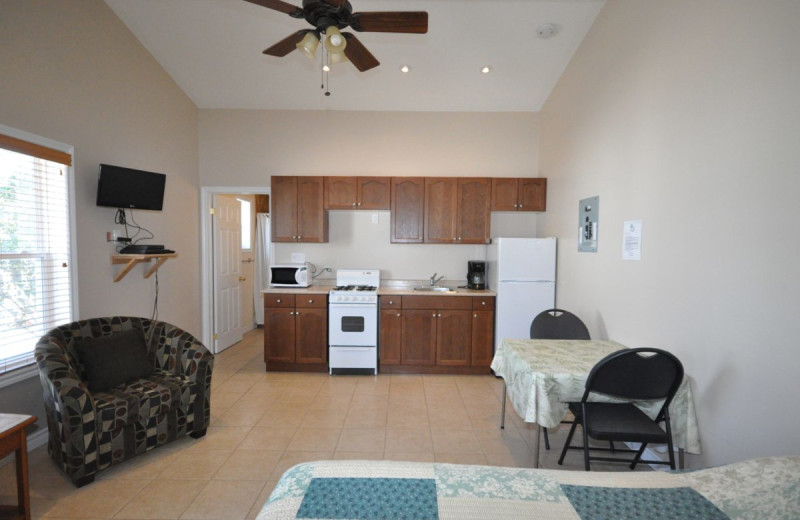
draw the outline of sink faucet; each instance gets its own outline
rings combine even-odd
[[[434,273],[434,275],[430,277],[430,285],[433,286],[440,281],[445,278],[444,274],[437,278],[438,273]]]

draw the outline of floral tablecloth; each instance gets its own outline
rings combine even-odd
[[[616,342],[608,340],[552,340],[504,339],[496,352],[491,367],[497,375],[504,379],[510,402],[523,420],[549,428],[555,428],[568,413],[568,402],[579,402],[584,392],[585,381],[594,365],[607,355],[627,347]],[[699,454],[701,450],[699,434],[689,377],[685,375],[683,381],[669,407],[674,444],[689,453]],[[662,401],[635,402],[635,404],[651,417],[655,417]]]

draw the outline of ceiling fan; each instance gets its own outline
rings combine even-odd
[[[317,47],[324,33],[324,47],[328,52],[331,62],[351,61],[359,71],[366,71],[381,64],[352,33],[339,31],[347,27],[359,32],[427,33],[428,23],[428,13],[424,11],[376,12],[354,12],[348,0],[303,0],[301,8],[280,0],[245,0],[251,3],[282,12],[294,18],[304,19],[315,28],[300,30],[263,51],[264,54],[280,57],[285,56],[297,48],[313,59]]]

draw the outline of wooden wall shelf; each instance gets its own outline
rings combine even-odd
[[[144,275],[144,279],[148,278],[160,268],[160,266],[170,258],[178,257],[177,253],[169,253],[167,254],[127,254],[111,255],[111,264],[127,264],[113,279],[114,282],[118,282],[128,274],[132,270],[134,266],[142,262],[149,262],[152,260],[157,260]]]

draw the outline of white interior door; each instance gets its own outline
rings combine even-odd
[[[217,353],[240,341],[245,331],[242,325],[241,262],[241,215],[239,203],[235,196],[217,195],[215,202],[214,235],[214,266],[215,298],[214,305],[216,342],[215,349]]]

